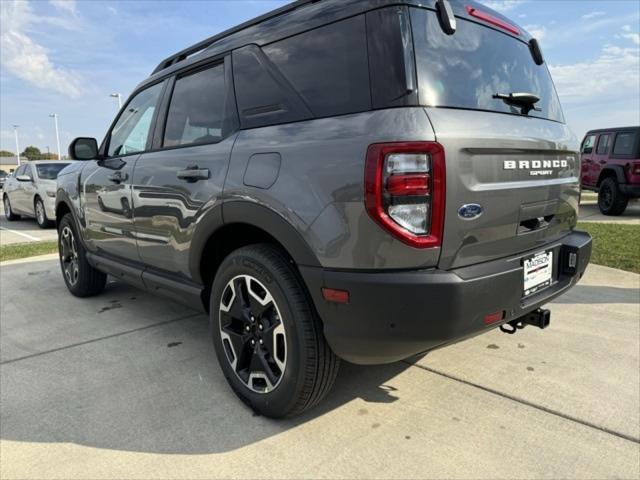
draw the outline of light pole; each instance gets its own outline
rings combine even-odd
[[[14,130],[16,147],[17,164],[18,168],[21,164],[20,157],[19,145],[18,138],[18,133],[17,128],[18,130],[19,125],[14,124],[13,126]]]
[[[61,154],[59,137],[58,122],[58,115],[55,113],[48,115],[53,118],[54,118],[55,129],[56,137],[57,148],[58,156],[58,160],[62,160]]]
[[[118,105],[119,111],[122,107],[122,98],[120,93],[112,93],[111,92],[110,97],[117,98],[118,102]]]

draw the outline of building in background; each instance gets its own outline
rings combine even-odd
[[[8,174],[14,172],[17,168],[18,164],[18,160],[16,156],[10,156],[6,157],[0,156],[0,169]],[[27,162],[28,158],[21,156],[20,159],[21,163]]]

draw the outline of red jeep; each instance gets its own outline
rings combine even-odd
[[[598,205],[602,214],[612,216],[621,215],[626,209],[629,199],[640,197],[640,127],[624,127],[589,131],[582,142],[581,151],[582,168],[581,173],[581,183],[584,190],[598,191]]]

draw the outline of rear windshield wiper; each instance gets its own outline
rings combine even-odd
[[[534,105],[541,100],[539,97],[530,93],[513,93],[505,94],[497,93],[493,95],[493,99],[502,99],[507,105],[520,108],[523,115],[528,115],[532,111],[540,111],[542,110]]]

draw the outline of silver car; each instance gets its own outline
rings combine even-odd
[[[13,175],[7,177],[3,190],[3,200],[5,215],[8,221],[16,220],[23,216],[34,217],[41,228],[47,228],[53,225],[55,217],[56,180],[59,172],[72,162],[65,161],[48,160],[50,161],[31,161],[20,166]]]

